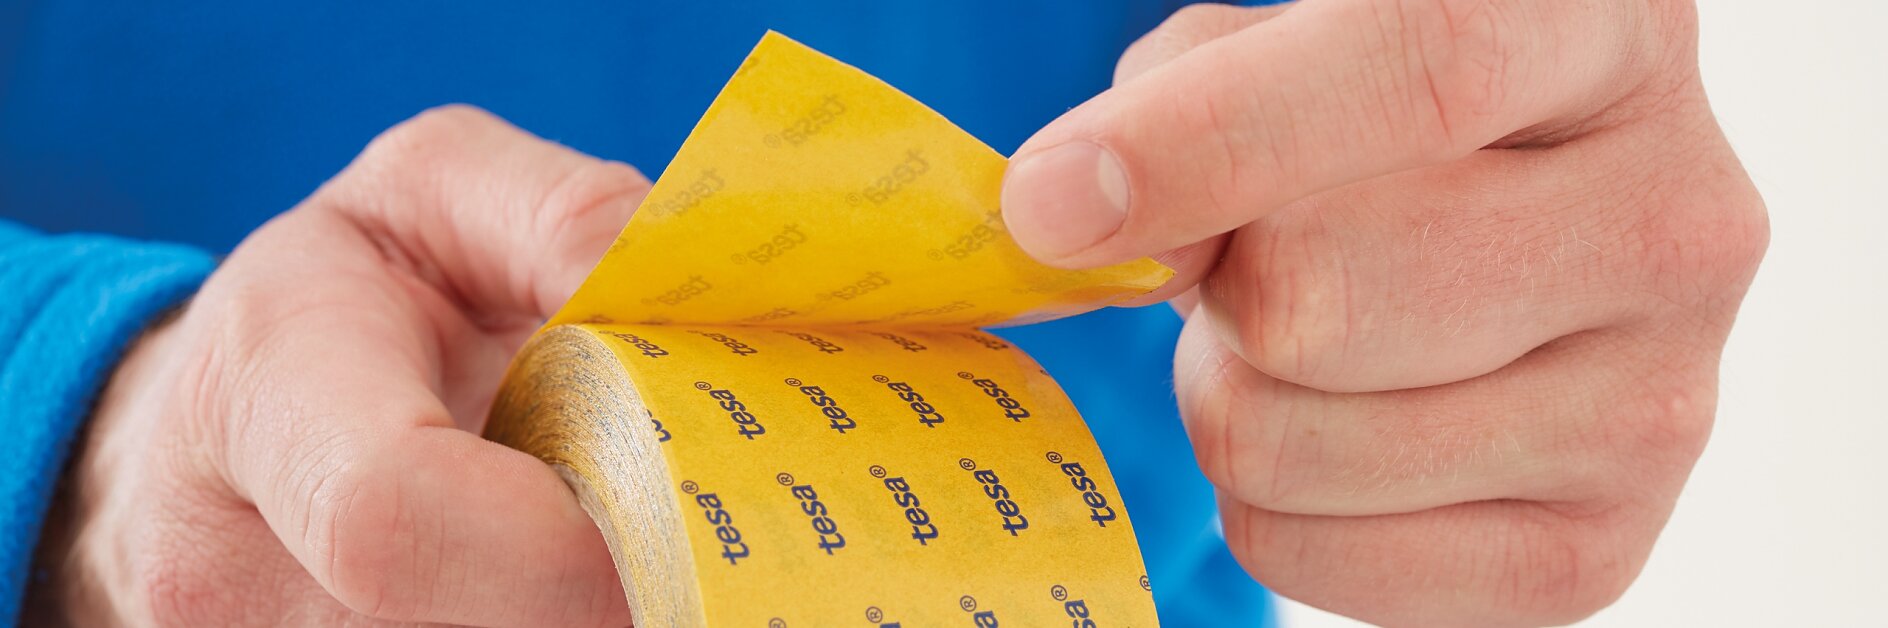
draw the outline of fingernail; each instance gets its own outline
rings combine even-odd
[[[1128,179],[1119,159],[1105,148],[1089,141],[1073,141],[1018,157],[1008,168],[1001,196],[1002,212],[1013,236],[1026,252],[1045,261],[1061,260],[1090,248],[1118,231],[1126,218],[1129,201]]]

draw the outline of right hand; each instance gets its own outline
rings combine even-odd
[[[481,111],[456,106],[422,114],[377,138],[349,167],[299,206],[258,230],[233,253],[180,316],[149,331],[112,376],[72,472],[71,529],[48,532],[71,537],[54,583],[73,623],[181,626],[368,625],[409,621],[481,625],[622,626],[631,617],[604,539],[556,474],[540,461],[477,436],[511,353],[574,291],[651,185],[639,172],[537,139]]]
[[[1764,205],[1715,121],[1698,75],[1696,9],[1687,0],[1332,0],[1256,9],[1203,4],[1179,12],[1122,56],[1115,87],[1066,113],[1019,148],[1003,187],[1004,217],[1021,246],[1047,264],[1085,268],[1154,254],[1174,268],[1177,278],[1145,300],[1193,290],[1176,304],[1190,315],[1175,353],[1175,394],[1201,470],[1218,488],[1227,546],[1251,574],[1280,595],[1371,622],[1395,625],[1557,625],[1582,619],[1617,599],[1638,575],[1708,439],[1714,417],[1720,354],[1769,238]]]

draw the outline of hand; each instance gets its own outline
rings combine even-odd
[[[1177,268],[1177,281],[1160,292],[1191,314],[1176,355],[1176,392],[1202,468],[1220,490],[1227,541],[1249,571],[1282,595],[1378,623],[1455,625],[1568,623],[1607,605],[1636,577],[1711,429],[1720,349],[1768,240],[1764,208],[1708,110],[1696,65],[1696,21],[1688,1],[1324,0],[1280,8],[1193,7],[1135,44],[1121,60],[1114,88],[1063,116],[1018,149],[1002,194],[1007,222],[1024,249],[1052,264],[1082,268],[1151,254]]]
[[[554,472],[540,461],[478,437],[491,397],[513,351],[578,285],[647,191],[648,180],[627,166],[600,161],[529,136],[483,112],[461,107],[426,112],[377,138],[348,168],[295,209],[259,229],[232,254],[178,319],[150,331],[114,373],[74,471],[76,532],[57,582],[76,623],[180,626],[368,625],[405,621],[487,625],[628,625],[630,612],[602,537]]]

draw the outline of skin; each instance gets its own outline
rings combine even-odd
[[[1018,151],[1004,189],[1005,218],[1020,244],[1047,263],[1083,268],[1151,254],[1176,268],[1178,278],[1147,301],[1171,299],[1189,318],[1176,352],[1175,389],[1202,468],[1219,489],[1228,544],[1253,576],[1285,595],[1350,616],[1390,625],[1528,625],[1576,621],[1613,601],[1637,575],[1711,429],[1719,352],[1768,238],[1763,206],[1714,122],[1698,81],[1693,7],[1674,1],[1322,0],[1286,9],[1190,8],[1129,49],[1112,89],[1054,122]],[[640,173],[538,140],[476,109],[432,110],[383,134],[332,182],[246,240],[180,315],[151,329],[108,384],[73,472],[53,592],[78,625],[626,625],[630,617],[601,537],[554,474],[538,461],[475,436],[510,353],[577,285],[649,188]]]
[[[1049,264],[1086,268],[1152,254],[1176,269],[1178,279],[1150,299],[1171,298],[1188,319],[1176,352],[1174,385],[1201,467],[1219,490],[1227,541],[1249,573],[1285,596],[1369,622],[1392,625],[1535,625],[1573,622],[1613,602],[1637,576],[1711,430],[1721,347],[1768,241],[1766,211],[1708,109],[1696,66],[1696,18],[1688,1],[1323,0],[1279,8],[1192,7],[1175,15],[1121,58],[1114,88],[1064,115],[1018,149],[1002,197],[1008,226],[1025,249]]]
[[[424,113],[375,139],[350,166],[297,207],[263,226],[234,251],[179,317],[149,332],[113,375],[74,471],[73,535],[58,582],[64,605],[77,625],[199,626],[366,625],[429,622],[493,626],[624,626],[631,618],[604,541],[560,479],[542,462],[476,436],[510,355],[576,288],[648,190],[649,182],[629,166],[597,160],[531,136],[477,109],[452,107]]]

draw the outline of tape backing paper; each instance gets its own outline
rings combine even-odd
[[[1115,304],[1160,286],[1172,272],[1148,259],[1084,272],[1053,269],[1029,259],[1006,233],[997,202],[1005,159],[936,113],[873,77],[770,32],[718,96],[610,250],[573,298],[514,360],[494,404],[486,436],[542,458],[569,482],[608,540],[638,626],[716,626],[1157,625],[1150,584],[1115,481],[1081,418],[1057,384],[1024,352],[977,328],[1047,320]]]

